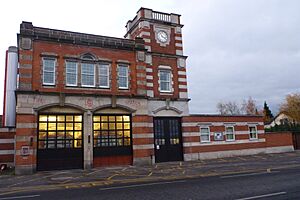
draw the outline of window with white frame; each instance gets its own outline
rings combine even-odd
[[[82,63],[81,66],[81,85],[84,86],[91,87],[95,86],[95,65],[90,63]]]
[[[99,67],[99,87],[105,88],[109,88],[109,65],[107,64],[100,64]]]
[[[256,126],[249,126],[249,136],[250,140],[253,139],[258,139],[257,130]]]
[[[119,65],[118,68],[118,83],[119,89],[128,89],[128,66],[126,65]]]
[[[160,92],[171,92],[171,71],[169,70],[159,70],[159,82]]]
[[[69,86],[77,86],[77,62],[69,61],[67,61],[66,64],[66,85]]]
[[[55,85],[55,67],[56,59],[52,58],[43,58],[43,85]]]
[[[234,141],[235,140],[234,127],[232,126],[227,126],[225,130],[226,137],[226,141]]]
[[[200,127],[200,141],[203,142],[210,142],[210,132],[209,127]]]

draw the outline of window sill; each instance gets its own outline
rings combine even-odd
[[[172,91],[167,91],[161,90],[158,92],[163,93],[172,93]]]
[[[260,139],[256,138],[249,138],[250,141],[258,141]]]
[[[235,142],[237,140],[233,139],[231,140],[224,140],[227,142]]]
[[[95,88],[95,85],[81,85],[81,87],[90,88]]]
[[[210,143],[212,142],[210,141],[200,141],[201,144]]]
[[[104,86],[100,86],[97,88],[102,89],[110,89],[110,87],[106,86],[108,87]]]
[[[44,84],[43,82],[42,86],[45,87],[52,87],[50,88],[55,87],[55,84]]]

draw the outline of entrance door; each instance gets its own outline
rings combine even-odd
[[[82,121],[82,115],[74,114],[76,115],[68,114],[42,114],[39,115],[38,136],[37,164],[37,170],[47,170],[70,169],[83,168],[83,148],[82,137],[83,133],[82,128],[83,128]]]
[[[155,161],[158,162],[179,161],[183,161],[182,146],[181,122],[181,120],[182,119],[173,117],[174,118],[166,117],[161,117],[157,118],[154,118],[154,126],[155,148]]]

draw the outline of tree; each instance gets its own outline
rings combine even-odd
[[[217,104],[217,108],[218,112],[222,115],[235,115],[244,114],[251,115],[255,115],[259,114],[258,111],[255,100],[251,97],[250,96],[247,100],[243,100],[243,102],[241,106],[235,102],[233,101],[224,102],[220,102]]]
[[[280,109],[280,111],[287,115],[295,121],[299,123],[300,123],[300,93],[294,93],[296,94],[291,94],[286,96],[285,101],[281,106]]]
[[[265,100],[264,104],[263,113],[264,118],[264,122],[267,123],[271,122],[274,117],[270,109],[269,108],[269,107],[266,102]]]
[[[243,100],[243,101],[242,105],[241,110],[243,114],[251,115],[255,115],[259,113],[258,112],[255,100],[253,99],[251,98],[253,97],[249,97],[248,100]]]
[[[235,102],[234,102],[228,101],[230,102],[222,103],[224,102],[219,102],[217,105],[217,109],[221,115],[236,115],[241,114],[240,108],[239,107],[237,103]]]

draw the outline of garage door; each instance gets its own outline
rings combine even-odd
[[[125,165],[132,165],[132,153],[131,130],[131,115],[94,115],[93,118],[93,139],[94,149],[93,153],[94,157],[93,164],[94,167],[104,166]]]
[[[37,170],[49,170],[68,169],[72,169],[83,168],[83,141],[82,137],[83,133],[82,115],[74,114],[40,114],[38,118],[38,139],[37,162]]]

